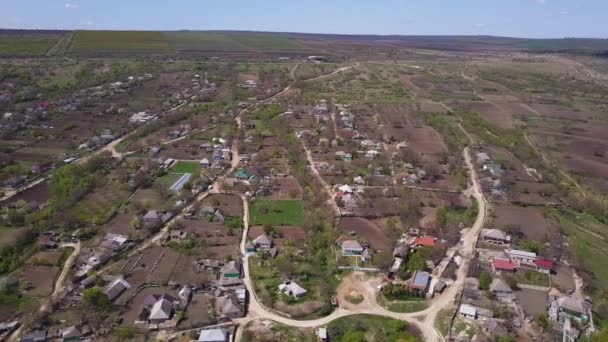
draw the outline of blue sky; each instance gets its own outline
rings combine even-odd
[[[187,0],[0,0],[0,28],[71,29],[202,30],[249,30],[357,34],[450,35],[471,34],[545,38],[550,37],[583,37],[608,38],[608,0],[355,0]]]

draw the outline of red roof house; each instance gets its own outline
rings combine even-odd
[[[495,272],[496,271],[513,271],[515,268],[514,264],[509,260],[507,259],[503,259],[495,258],[492,265]]]
[[[434,237],[430,237],[426,236],[428,237],[419,237],[414,240],[412,244],[412,246],[416,247],[423,246],[434,247],[436,244],[436,240]]]
[[[545,272],[549,272],[552,270],[553,266],[553,261],[542,259],[538,259],[534,261],[534,262],[537,267],[539,271]]]

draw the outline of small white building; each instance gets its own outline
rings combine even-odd
[[[474,306],[467,304],[461,304],[460,308],[459,309],[459,315],[462,317],[467,318],[476,319],[477,315],[477,308]]]
[[[292,281],[287,281],[284,283],[279,285],[279,291],[289,296],[292,296],[297,299],[305,296],[307,292],[307,290],[303,288],[296,283]]]

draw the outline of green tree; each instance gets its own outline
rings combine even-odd
[[[413,272],[417,270],[421,270],[421,271],[426,269],[426,256],[422,249],[420,249],[409,257],[407,264],[407,269],[409,272]]]
[[[546,314],[537,314],[534,320],[537,325],[544,331],[546,331],[549,326],[549,322],[547,317]]]
[[[489,273],[484,271],[484,272],[481,273],[479,277],[479,288],[482,290],[489,290],[492,280],[492,278],[490,274]]]
[[[93,288],[87,289],[83,291],[83,299],[85,303],[89,305],[98,309],[104,309],[110,306],[110,302],[107,296],[100,287],[94,287]]]

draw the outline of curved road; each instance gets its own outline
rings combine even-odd
[[[453,285],[445,292],[431,301],[430,306],[422,311],[411,313],[398,313],[389,311],[375,303],[376,307],[372,309],[356,310],[350,310],[339,308],[328,316],[313,320],[297,320],[278,315],[260,303],[255,293],[250,276],[248,257],[245,252],[245,247],[249,226],[248,216],[249,210],[247,198],[242,195],[244,224],[242,240],[240,247],[243,254],[243,263],[244,283],[250,294],[249,311],[247,317],[238,322],[243,326],[253,319],[269,319],[287,325],[302,328],[307,328],[325,325],[334,320],[342,317],[359,314],[370,314],[393,318],[407,322],[420,329],[424,336],[426,341],[445,341],[442,335],[435,329],[435,323],[438,313],[452,304],[463,287],[469,268],[469,260],[474,254],[478,237],[487,216],[487,203],[481,189],[476,171],[472,162],[468,146],[463,152],[466,165],[470,172],[472,195],[477,200],[479,211],[473,226],[464,233],[462,246],[460,252],[463,260],[457,272],[457,278]],[[236,341],[240,341],[243,329],[238,329]],[[325,191],[331,191],[324,182]]]

